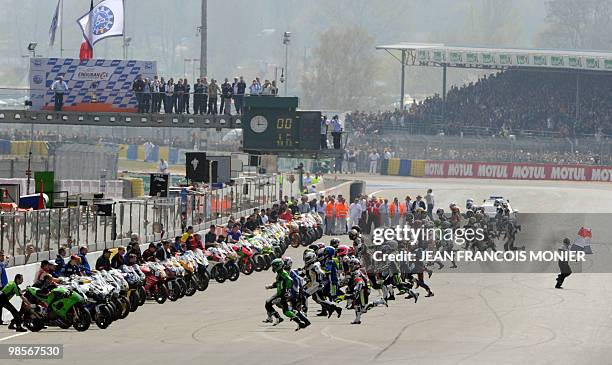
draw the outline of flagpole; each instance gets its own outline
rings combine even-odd
[[[125,20],[125,16],[126,12],[125,12],[127,0],[124,0],[123,3],[124,10],[123,15],[123,42],[124,56],[124,60],[127,60],[128,57],[127,52],[126,37]]]
[[[60,0],[60,47],[60,58],[63,58],[63,33],[64,15],[64,7],[63,9],[64,1],[62,0]]]

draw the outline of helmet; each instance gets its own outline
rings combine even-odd
[[[353,255],[354,257],[355,253],[355,248],[353,247],[349,247],[348,249],[348,253],[346,254],[351,255]]]
[[[352,270],[356,270],[360,268],[361,267],[361,263],[360,260],[354,257],[349,260],[349,268]]]
[[[439,215],[443,215],[445,213],[444,210],[445,209],[439,208],[436,210],[436,214]]]
[[[318,244],[312,244],[308,246],[308,250],[309,249],[316,252],[316,251],[320,248]]]
[[[570,244],[570,239],[568,238],[564,238],[563,243],[563,244],[568,245]]]
[[[285,257],[284,259],[283,257],[284,264],[284,268],[288,270],[291,270],[293,261],[292,261],[291,257]]]
[[[303,255],[303,259],[305,259],[305,258],[308,253],[313,253],[314,255],[315,251],[309,248],[308,248],[304,250]]]
[[[304,257],[303,257],[305,265],[309,265],[315,263],[317,260],[317,255],[313,252],[305,252]]]
[[[335,248],[329,246],[324,248],[324,256],[326,257],[330,257],[334,256],[336,252]]]
[[[351,227],[351,230],[354,230],[358,232],[356,233],[361,233],[361,230],[359,226],[355,225]]]
[[[319,250],[320,249],[323,249],[328,246],[323,243],[320,242],[316,244]]]
[[[276,273],[280,271],[283,268],[284,264],[283,260],[281,258],[277,258],[273,260],[272,261],[271,263],[272,271]]]
[[[345,256],[347,255],[349,251],[349,247],[345,245],[339,245],[337,249],[337,255],[341,257]]]
[[[352,228],[348,235],[349,237],[349,239],[353,240],[357,238],[359,236],[359,232],[357,230],[353,229]]]
[[[386,244],[381,247],[382,254],[388,254],[392,252],[393,250],[391,246],[387,244]]]
[[[330,246],[336,248],[339,246],[340,242],[338,239],[335,238],[330,241]]]

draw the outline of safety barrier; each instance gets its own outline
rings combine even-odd
[[[0,155],[22,155],[27,156],[31,150],[33,155],[44,156],[48,156],[49,152],[48,143],[45,141],[15,141],[0,139]]]
[[[122,159],[147,162],[156,162],[163,158],[169,164],[177,164],[181,163],[180,158],[181,154],[181,149],[165,146],[160,146],[154,145],[147,149],[144,145],[133,145],[121,144],[119,147],[119,158]]]
[[[421,177],[464,178],[495,179],[536,180],[583,181],[599,181],[612,182],[612,166],[571,165],[527,163],[501,163],[479,162],[401,159],[393,158],[381,161],[381,175]]]

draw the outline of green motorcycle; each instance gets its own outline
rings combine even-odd
[[[35,287],[27,287],[25,294],[26,299],[31,303],[31,306],[26,306],[24,313],[24,324],[31,332],[38,332],[46,326],[57,326],[64,329],[68,329],[72,325],[76,331],[85,331],[90,327],[91,321],[91,316],[88,310],[85,308],[86,300],[83,296],[76,292],[64,287],[57,287],[48,292]]]

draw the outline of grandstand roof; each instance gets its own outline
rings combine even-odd
[[[466,46],[454,46],[431,43],[400,43],[389,45],[381,45],[376,47],[377,49],[406,51],[408,64],[427,66],[442,66],[474,68],[497,68],[501,69],[513,67],[559,69],[571,69],[595,71],[612,71],[612,52],[566,50],[536,49],[493,48]]]

